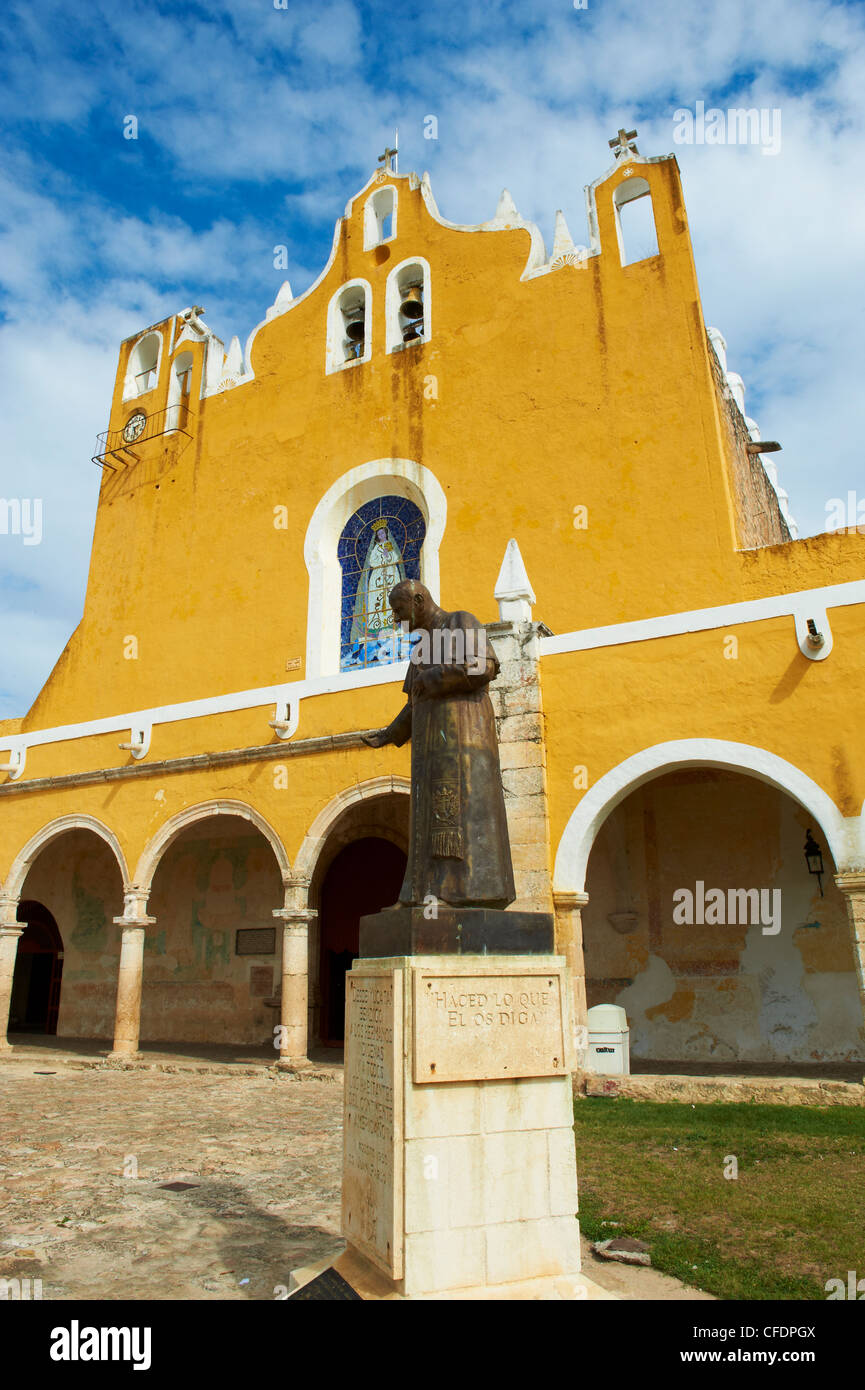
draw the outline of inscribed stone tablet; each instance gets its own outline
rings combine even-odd
[[[402,1157],[403,1121],[402,1086],[402,973],[396,972],[369,974],[350,971],[346,977],[345,1109],[342,1205],[343,1235],[365,1256],[395,1279],[403,1277]]]
[[[567,1070],[560,973],[498,975],[445,975],[419,969],[415,974],[414,1017],[414,1083],[498,1079],[565,1074]]]
[[[235,955],[270,955],[275,954],[276,944],[276,927],[266,927],[264,928],[250,928],[236,930]]]

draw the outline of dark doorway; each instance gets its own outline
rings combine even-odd
[[[336,856],[326,872],[322,885],[320,901],[320,930],[321,948],[320,971],[322,1041],[325,1045],[342,1046],[344,1039],[345,974],[358,954],[359,919],[397,901],[407,863],[406,854],[390,841],[377,837],[364,837],[344,847]]]
[[[17,920],[26,924],[18,945],[11,997],[9,1031],[35,1033],[56,1034],[63,963],[62,940],[54,917],[41,903],[22,899],[17,910]]]

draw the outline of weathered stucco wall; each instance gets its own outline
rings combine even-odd
[[[665,775],[634,792],[612,814],[599,833],[589,862],[587,884],[590,900],[583,913],[588,1005],[614,1001],[628,1011],[633,1056],[658,1060],[804,1062],[855,1060],[865,1056],[865,1045],[849,923],[842,896],[833,883],[831,858],[824,844],[824,898],[806,868],[803,849],[809,818],[791,799],[759,781],[720,771],[696,769]],[[780,932],[764,935],[763,923],[676,925],[674,892],[685,887],[694,892],[698,880],[710,888],[780,890]],[[608,919],[611,913],[626,927],[628,911],[636,914],[635,930],[622,935]]]
[[[141,1022],[141,1040],[208,1041],[213,1043],[264,1044],[271,1035],[277,1015],[263,1003],[278,987],[281,925],[271,914],[284,903],[281,881],[272,850],[256,832],[245,833],[242,822],[230,820],[225,824],[212,820],[181,836],[168,849],[156,872],[148,912],[157,919],[145,937]],[[274,954],[237,955],[235,949],[237,928],[276,928]]]

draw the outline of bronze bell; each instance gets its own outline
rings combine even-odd
[[[421,339],[422,335],[422,323],[416,320],[410,322],[402,328],[403,343],[407,343]]]
[[[363,308],[359,308],[353,310],[345,311],[346,325],[346,337],[353,342],[358,342],[363,340],[365,332],[365,314]]]
[[[408,286],[405,291],[403,299],[400,305],[400,311],[404,317],[412,321],[421,320],[423,316],[422,284],[418,283]]]

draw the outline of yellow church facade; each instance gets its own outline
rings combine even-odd
[[[398,577],[421,578],[443,607],[477,614],[502,664],[493,693],[519,906],[555,909],[558,946],[573,966],[578,1021],[594,1003],[621,1003],[630,1019],[632,1057],[649,1062],[830,1064],[865,1057],[865,730],[858,710],[865,677],[865,538],[852,530],[797,540],[768,442],[745,413],[742,382],[726,365],[723,339],[703,319],[678,166],[673,157],[646,158],[622,139],[612,167],[587,190],[588,246],[576,247],[559,215],[552,252],[504,193],[491,222],[459,227],[439,214],[428,179],[380,168],[345,208],[322,276],[299,298],[286,285],[245,344],[223,345],[194,306],[122,343],[108,428],[95,453],[103,472],[83,617],[30,712],[0,726],[0,1018],[9,1020],[8,1047],[31,1032],[102,1039],[118,1058],[158,1041],[274,1046],[288,1064],[342,1038],[343,973],[357,951],[357,918],[396,900],[407,848],[410,748],[369,749],[360,734],[388,723],[401,707],[405,660],[381,597]],[[631,215],[649,207],[649,246],[630,250]]]

